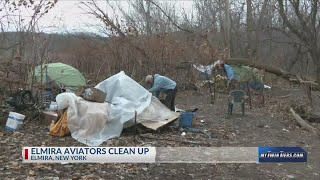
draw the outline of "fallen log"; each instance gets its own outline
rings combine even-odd
[[[309,114],[305,115],[300,115],[300,117],[310,122],[315,123],[320,123],[320,116],[315,114]]]
[[[230,58],[225,61],[227,64],[234,65],[245,65],[253,67],[260,70],[263,70],[270,73],[274,74],[283,78],[289,81],[299,84],[307,84],[312,85],[312,90],[320,90],[320,88],[319,84],[307,78],[306,78],[303,80],[295,74],[287,72],[286,71],[276,67],[271,66],[254,61],[244,58]]]
[[[290,107],[290,112],[291,112],[293,116],[301,126],[303,128],[314,133],[314,134],[319,135],[318,130],[310,125],[304,120],[291,108]]]
[[[279,68],[276,68],[272,66],[267,66],[269,65],[259,63],[255,61],[250,60],[245,58],[230,58],[226,60],[227,65],[228,64],[235,65],[245,65],[253,67],[258,69],[267,71],[268,72],[284,78],[290,80],[288,79],[296,76]]]
[[[319,84],[312,81],[305,81],[299,78],[298,79],[290,78],[289,81],[296,83],[303,84],[318,85],[319,85]]]

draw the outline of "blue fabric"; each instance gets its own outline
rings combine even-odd
[[[20,122],[23,122],[23,119],[19,119],[15,117],[11,116],[8,116],[8,118],[13,119]]]
[[[236,80],[236,78],[234,74],[234,72],[231,66],[230,66],[226,64],[224,64],[224,68],[227,74],[229,80]]]
[[[154,94],[159,94],[160,91],[170,90],[171,89],[175,89],[176,85],[176,84],[177,83],[172,80],[164,76],[158,75],[160,74],[155,74],[154,76],[154,80],[153,85],[151,89],[149,89],[150,92]]]

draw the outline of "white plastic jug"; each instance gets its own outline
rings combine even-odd
[[[55,111],[59,110],[58,109],[58,105],[57,102],[54,102],[52,100],[48,110]]]
[[[10,131],[14,131],[18,129],[23,125],[23,121],[25,117],[26,116],[15,112],[10,112],[8,117],[7,120],[5,128],[5,130]]]

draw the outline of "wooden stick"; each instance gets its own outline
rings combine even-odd
[[[292,108],[290,108],[290,112],[292,113],[294,117],[298,122],[301,126],[303,128],[312,132],[317,135],[319,135],[318,132],[319,131],[315,128],[311,126],[297,114],[295,112]]]
[[[137,123],[137,111],[135,111],[135,121],[134,128],[135,126],[134,138],[135,144],[136,146],[136,141],[137,129],[137,125],[136,127]]]
[[[251,110],[252,108],[252,100],[250,88],[249,83],[248,81],[247,83],[248,94],[249,100],[249,106]]]
[[[316,114],[309,114],[305,115],[300,115],[300,117],[304,119],[308,119],[309,122],[313,122],[320,123],[320,115]]]
[[[282,99],[290,97],[292,94],[290,92],[289,94],[282,96],[275,96],[275,98]]]
[[[214,104],[214,98],[212,94],[212,86],[210,80],[210,79],[207,73],[206,74],[206,80],[207,78],[209,85],[208,83],[209,87],[210,99],[210,103],[213,104]]]
[[[206,145],[211,146],[212,144],[206,142],[192,141],[183,140],[177,139],[161,138],[149,136],[147,135],[143,135],[143,134],[139,136],[144,138],[151,139],[161,140],[168,141],[172,141],[184,143],[191,144],[202,145]]]
[[[214,78],[213,91],[214,94],[213,95],[214,102],[216,98],[216,80]]]
[[[302,84],[318,85],[320,85],[318,83],[311,81],[307,81],[303,80],[300,78],[295,79],[293,78],[289,78],[289,81],[292,82]]]

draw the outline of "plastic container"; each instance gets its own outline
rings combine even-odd
[[[53,111],[57,111],[58,110],[58,106],[57,102],[54,102],[52,101],[48,109],[49,110]]]
[[[22,127],[25,116],[25,115],[20,114],[15,112],[10,112],[8,117],[7,120],[5,128],[5,130],[10,131],[15,131]]]
[[[179,127],[184,128],[191,128],[193,124],[193,120],[195,116],[195,113],[193,112],[182,112],[181,116],[180,117],[180,122]]]
[[[51,101],[55,99],[54,98],[53,94],[51,90],[48,89],[44,91],[43,90],[42,95],[43,104],[46,108],[50,108]]]

